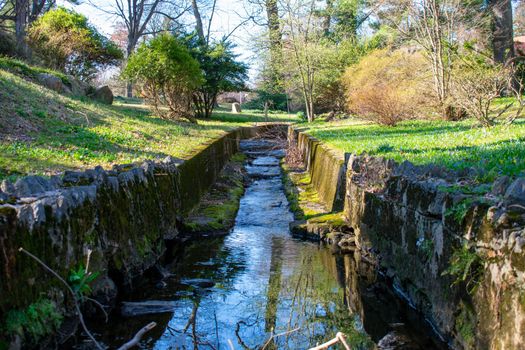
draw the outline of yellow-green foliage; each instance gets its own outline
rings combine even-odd
[[[283,163],[281,164],[284,174],[282,179],[290,209],[297,220],[306,219],[317,216],[326,212],[325,208],[320,202],[317,192],[311,182],[311,179],[308,172],[292,172],[287,165]]]
[[[419,53],[409,53],[403,50],[391,51],[385,49],[374,51],[362,59],[359,63],[348,68],[343,77],[343,83],[347,97],[348,108],[355,114],[378,123],[392,126],[400,121],[414,116],[425,103],[424,99],[428,76],[426,72],[424,59]]]

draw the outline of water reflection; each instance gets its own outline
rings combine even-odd
[[[406,322],[405,308],[378,289],[373,268],[360,262],[359,256],[334,256],[328,248],[294,239],[290,236],[288,226],[293,219],[279,177],[269,177],[276,169],[279,160],[269,156],[252,163],[250,171],[255,177],[242,199],[234,229],[226,238],[195,243],[186,248],[180,262],[171,267],[173,277],[166,280],[167,287],[159,290],[147,284],[130,297],[130,301],[154,300],[168,303],[173,312],[112,319],[110,327],[95,327],[106,344],[114,346],[124,342],[146,323],[155,321],[159,324],[140,344],[141,349],[228,349],[232,347],[236,349],[305,349],[333,338],[338,331],[344,332],[354,349],[367,349],[393,329],[393,324]],[[427,342],[424,349],[433,347],[424,336]],[[213,287],[207,287],[205,282],[211,280]],[[264,176],[258,176],[258,166]]]

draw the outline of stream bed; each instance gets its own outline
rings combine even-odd
[[[283,188],[279,163],[284,151],[272,149],[268,140],[242,141],[242,149],[249,157],[246,167],[251,180],[241,201],[234,228],[227,236],[197,241],[187,245],[175,263],[165,267],[171,275],[159,283],[144,284],[127,296],[118,316],[113,316],[108,324],[99,323],[90,325],[99,340],[112,349],[124,343],[142,327],[154,320],[158,325],[144,337],[140,344],[142,349],[306,349],[331,339],[340,331],[346,334],[348,342],[354,349],[372,349],[379,344],[379,349],[445,349],[445,345],[433,336],[423,319],[392,293],[370,265],[360,260],[358,255],[335,255],[327,246],[295,239],[289,233],[289,224],[293,220]]]

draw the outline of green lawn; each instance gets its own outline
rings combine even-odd
[[[232,114],[224,110],[216,112],[211,120],[200,120],[198,125],[182,122],[175,122],[161,119],[152,115],[146,107],[136,100],[117,99],[113,106],[106,106],[83,99],[70,98],[41,87],[0,68],[0,179],[8,177],[12,178],[27,174],[51,175],[69,169],[83,169],[101,165],[109,168],[112,164],[136,162],[146,159],[160,159],[169,155],[186,159],[201,144],[241,125],[248,125],[265,121],[261,114],[249,111],[241,114]],[[297,117],[281,114],[271,114],[271,121],[295,121]]]
[[[518,120],[515,124],[508,126],[500,125],[489,128],[480,127],[472,120],[457,122],[433,121],[406,121],[395,127],[385,127],[354,119],[349,119],[329,123],[317,121],[310,125],[302,124],[312,136],[316,137],[337,149],[356,154],[366,153],[371,155],[394,159],[399,162],[407,160],[419,165],[434,163],[458,170],[473,167],[483,170],[478,180],[484,182],[491,181],[496,177],[500,175],[516,176],[525,170],[525,120]]]

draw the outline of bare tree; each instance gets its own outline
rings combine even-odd
[[[483,14],[476,14],[476,9],[471,5],[459,0],[405,0],[400,2],[389,3],[390,7],[398,7],[398,12],[405,18],[395,17],[389,23],[394,27],[408,40],[413,40],[424,52],[432,68],[433,88],[437,103],[442,113],[446,119],[455,119],[454,109],[450,104],[450,87],[453,50],[461,42],[460,33],[465,24],[468,28],[469,35],[484,25]]]
[[[307,118],[310,123],[314,120],[314,106],[316,75],[320,68],[322,53],[323,49],[320,44],[320,37],[324,34],[322,30],[322,23],[323,19],[316,16],[317,10],[315,0],[311,0],[307,2],[302,1],[288,0],[284,5],[286,14],[286,18],[284,22],[284,32],[286,36],[283,46],[284,55],[290,54],[291,61],[286,71],[292,71],[299,81],[305,105]]]

